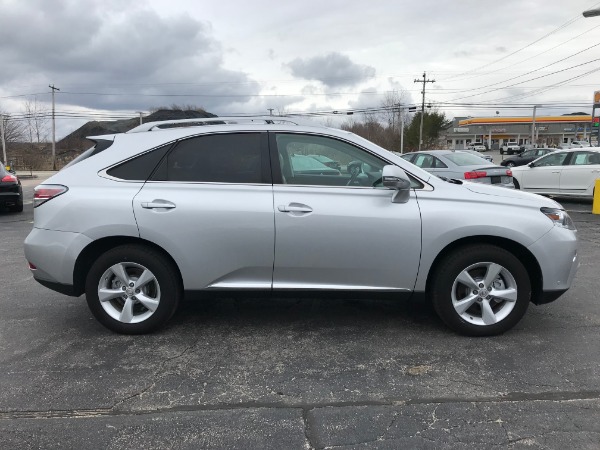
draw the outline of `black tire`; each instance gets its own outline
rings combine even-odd
[[[458,248],[448,255],[438,264],[430,285],[429,296],[438,315],[450,328],[461,334],[469,336],[489,336],[502,334],[517,324],[526,312],[531,298],[531,283],[526,269],[519,259],[508,251],[492,245],[481,244]],[[481,301],[476,301],[461,315],[455,308],[452,297],[454,288],[457,302],[468,297],[475,297],[467,286],[457,282],[457,277],[467,269],[476,266],[467,272],[479,284],[478,276],[473,276],[479,272],[479,276],[485,276],[486,271],[485,264],[496,264],[502,266],[503,270],[494,280],[493,285],[499,284],[494,289],[507,289],[511,287],[516,289],[516,301],[498,301],[493,295],[494,290],[490,291],[491,300],[486,300],[493,310],[495,319],[498,313],[499,320],[493,324],[473,323],[473,321],[483,321],[484,309]],[[463,298],[459,291],[464,292]],[[482,268],[477,267],[480,263]],[[478,313],[482,316],[480,320]]]
[[[503,155],[504,155],[504,149],[501,148],[500,150],[500,154]]]
[[[511,161],[510,161],[506,163],[506,167],[508,168],[512,168],[515,167],[515,163]]]
[[[515,189],[519,190],[520,189],[520,185],[518,181],[513,177],[513,182],[515,186]]]
[[[107,328],[120,334],[143,334],[152,332],[163,326],[172,316],[175,312],[182,296],[182,289],[179,274],[173,263],[158,252],[148,247],[130,244],[114,248],[101,255],[93,264],[87,276],[85,290],[88,306],[96,319]],[[145,268],[153,275],[152,281],[143,287],[143,292],[136,295],[144,295],[155,302],[158,296],[158,305],[153,312],[147,308],[135,296],[137,291],[130,292],[132,307],[132,316],[137,318],[138,322],[125,323],[112,316],[105,308],[116,314],[120,306],[124,310],[124,300],[119,296],[108,301],[103,305],[99,298],[99,290],[102,283],[114,283],[108,289],[122,289],[119,279],[113,272],[108,273],[109,269],[116,265],[125,268],[127,275],[135,282]]]

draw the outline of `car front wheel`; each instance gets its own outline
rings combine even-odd
[[[93,263],[86,280],[86,300],[91,311],[98,321],[110,330],[124,334],[142,334],[154,331],[166,323],[176,310],[182,291],[178,274],[172,263],[161,254],[153,249],[137,245],[123,245],[110,250],[102,255]]]
[[[446,256],[437,267],[430,286],[430,296],[437,314],[450,328],[461,334],[471,336],[488,336],[502,334],[516,325],[526,312],[531,297],[531,285],[527,271],[518,258],[506,250],[492,245],[483,244],[463,247]]]
[[[511,168],[515,167],[515,163],[511,161],[507,163],[506,162],[506,167]]]

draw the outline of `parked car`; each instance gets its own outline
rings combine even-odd
[[[537,148],[537,145],[531,144],[525,144],[520,146],[520,150],[523,151],[529,150]]]
[[[516,144],[506,144],[501,147],[500,148],[500,153],[501,155],[505,154],[505,153],[509,155],[516,154],[520,153],[522,150],[520,145]]]
[[[0,208],[4,208],[14,212],[23,212],[23,193],[21,183],[19,179],[13,171],[7,171],[3,163],[0,166]]]
[[[517,189],[542,194],[568,197],[593,198],[595,180],[600,178],[600,148],[585,148],[583,149],[568,149],[554,151],[526,165],[513,168],[514,184]]]
[[[510,188],[514,188],[511,171],[503,167],[495,165],[490,165],[489,161],[479,157],[462,151],[442,150],[435,150],[431,151],[414,152],[403,155],[403,158],[409,161],[417,166],[434,174],[439,177],[450,179],[462,179],[474,182],[489,184]]]
[[[466,149],[467,150],[460,150],[460,151],[468,153],[473,154],[490,162],[493,163],[493,157],[489,155],[485,155],[481,153],[478,151]]]
[[[571,148],[581,148],[590,147],[590,143],[588,141],[580,140],[582,141],[574,140],[576,141],[572,141],[570,145]]]
[[[529,163],[540,157],[552,152],[554,149],[543,148],[535,149],[527,150],[523,152],[518,155],[514,155],[507,158],[501,161],[500,165],[510,168],[517,166],[521,166]]]
[[[335,161],[328,157],[323,155],[307,155],[310,157],[329,167],[339,171],[341,171],[341,166],[339,162]]]
[[[160,122],[145,123],[126,133],[94,137],[96,145],[34,189],[34,227],[25,240],[25,255],[34,278],[46,287],[74,297],[84,293],[92,314],[106,327],[120,333],[137,334],[155,331],[172,316],[184,294],[247,291],[252,294],[286,292],[350,296],[392,293],[396,299],[429,297],[442,320],[457,332],[469,335],[492,335],[507,331],[521,319],[531,301],[538,305],[555,300],[570,287],[578,266],[577,236],[568,214],[553,200],[508,189],[457,180],[446,182],[363,138],[346,131],[298,123],[293,118],[219,118],[220,124],[201,119]],[[350,173],[296,172],[295,154],[310,152],[353,163]],[[449,152],[446,158],[478,158],[470,154]]]
[[[487,146],[483,144],[470,144],[467,148],[467,150],[473,150],[479,152],[484,152],[488,150]]]

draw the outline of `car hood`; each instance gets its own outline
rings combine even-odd
[[[541,207],[562,208],[562,207],[558,202],[540,195],[521,191],[514,189],[508,189],[501,187],[469,182],[463,182],[463,186],[470,191],[479,194],[487,195],[504,198],[519,200],[538,205]]]

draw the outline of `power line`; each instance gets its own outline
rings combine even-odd
[[[600,58],[592,60],[579,64],[563,69],[559,70],[543,75],[526,80],[506,86],[495,88],[485,92],[455,98],[450,101],[452,101],[479,96],[485,95],[499,90],[503,90],[526,83],[532,81],[536,80],[561,73],[574,68],[583,66],[600,60]]]
[[[579,14],[550,32],[545,35],[526,45],[516,50],[509,54],[471,70],[468,72],[464,72],[458,76],[467,74],[478,71],[483,68],[488,67],[506,59],[532,46],[551,35],[567,27],[578,20],[579,20],[583,17]],[[447,81],[457,77],[450,77]]]

